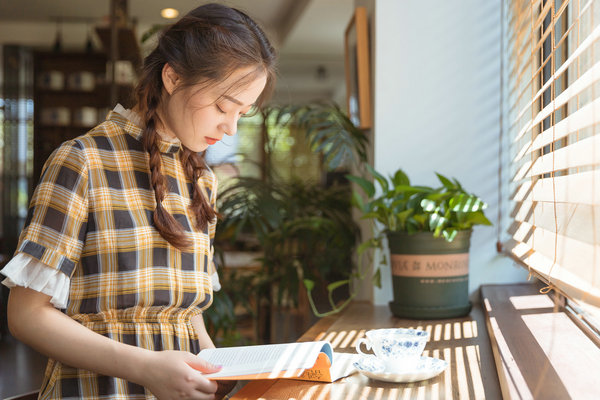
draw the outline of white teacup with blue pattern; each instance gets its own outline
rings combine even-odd
[[[422,353],[429,338],[429,332],[418,329],[396,328],[380,329],[370,330],[365,333],[366,337],[358,340],[356,344],[356,350],[359,354],[368,355],[360,350],[360,346],[364,343],[367,349],[372,349],[376,357],[383,362],[386,368],[386,372],[400,371],[413,368],[419,361]]]

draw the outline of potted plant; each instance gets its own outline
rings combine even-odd
[[[363,213],[362,218],[375,220],[382,228],[379,234],[363,243],[358,252],[374,247],[382,249],[383,239],[387,238],[390,251],[390,261],[394,298],[389,304],[393,315],[400,317],[422,319],[449,318],[468,314],[471,308],[468,296],[468,261],[471,231],[474,225],[492,225],[483,213],[487,204],[474,194],[468,193],[456,179],[449,179],[438,173],[439,187],[412,185],[406,174],[400,169],[387,179],[367,164],[366,168],[379,186],[379,191],[371,181],[357,176],[347,176],[360,187],[366,196],[366,200],[358,193],[354,193],[353,202]]]
[[[261,268],[241,293],[258,301],[255,320],[269,322],[271,309],[286,305],[297,306],[305,303],[306,293],[301,285],[310,282],[318,303],[337,300],[325,293],[324,285],[328,282],[347,278],[352,269],[352,255],[359,240],[359,228],[351,216],[351,187],[349,183],[329,183],[312,181],[295,177],[283,178],[273,166],[273,159],[284,129],[299,129],[298,133],[304,135],[311,150],[320,156],[322,173],[334,171],[345,177],[344,165],[366,161],[366,138],[336,105],[315,104],[299,106],[271,107],[260,110],[261,129],[264,152],[260,165],[261,178],[240,175],[219,195],[219,211],[223,218],[217,226],[216,248],[227,243],[233,243],[243,234],[253,236],[264,254],[260,259]],[[266,341],[270,340],[268,327],[259,327],[261,337]],[[217,322],[228,321],[226,312],[214,317]],[[232,303],[241,300],[232,293]],[[344,295],[344,288],[340,288],[340,295]]]

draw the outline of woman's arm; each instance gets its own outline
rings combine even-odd
[[[199,346],[200,344],[200,349],[211,348],[216,348],[212,340],[208,334],[205,325],[202,314],[200,314],[191,318],[191,322],[198,336]],[[218,399],[227,398],[226,395],[233,390],[237,383],[237,381],[227,380],[218,380],[218,388],[214,398]]]
[[[94,332],[65,315],[50,304],[50,296],[33,290],[17,286],[11,289],[8,304],[8,321],[10,330],[15,337],[42,353],[67,365],[96,372],[103,375],[114,376],[143,385],[160,399],[212,399],[217,387],[216,383],[208,380],[199,371],[211,373],[220,370],[190,353],[179,351],[164,351],[156,352],[117,342]]]
[[[216,347],[207,332],[203,318],[202,313],[191,318],[191,322],[193,327],[194,327],[195,331],[198,336],[199,345],[201,350],[207,348],[214,348]]]

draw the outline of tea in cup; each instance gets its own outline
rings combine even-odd
[[[365,333],[366,337],[359,339],[356,344],[356,350],[358,354],[367,355],[361,351],[360,347],[363,342],[368,349],[372,349],[376,357],[384,363],[387,372],[391,372],[404,370],[413,368],[419,361],[422,353],[429,338],[429,332],[418,329],[396,328],[380,329],[370,330]]]

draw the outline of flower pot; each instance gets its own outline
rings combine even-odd
[[[463,316],[469,313],[471,309],[471,304],[468,297],[468,282],[469,272],[468,268],[470,237],[472,230],[459,231],[452,242],[448,242],[443,238],[434,238],[431,232],[424,232],[411,235],[399,232],[388,232],[387,236],[390,250],[390,254],[394,300],[389,303],[392,313],[398,317],[416,319],[431,319],[450,318]]]

